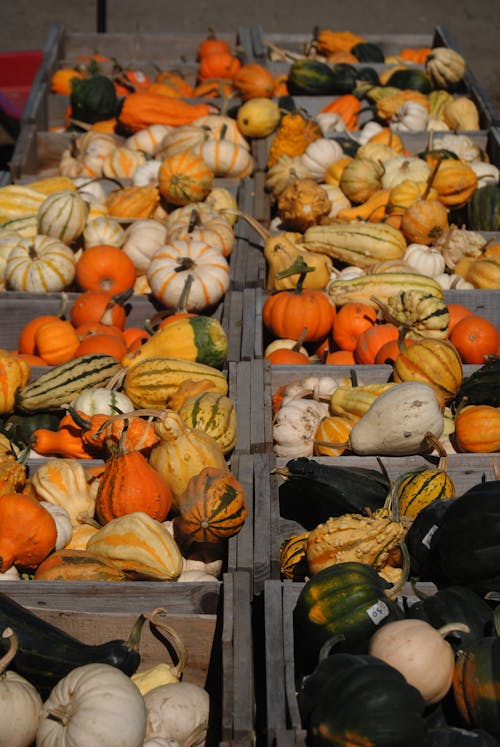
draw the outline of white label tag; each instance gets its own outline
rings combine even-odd
[[[379,600],[378,602],[367,609],[367,614],[374,624],[377,625],[384,619],[389,615],[389,610],[387,604],[383,601]]]
[[[430,549],[430,546],[433,535],[434,535],[438,528],[438,525],[433,525],[429,530],[422,540],[422,544],[428,549]]]

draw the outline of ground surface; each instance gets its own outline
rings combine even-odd
[[[205,32],[209,26],[218,31],[231,31],[241,26],[259,24],[267,33],[305,33],[317,26],[344,30],[348,29],[361,34],[404,33],[432,34],[435,26],[444,26],[453,35],[467,60],[471,70],[498,110],[500,106],[500,0],[399,0],[391,2],[375,2],[371,0],[317,0],[313,2],[302,0],[255,0],[247,6],[232,0],[183,0],[176,2],[153,0],[143,3],[132,0],[103,0],[100,9],[105,8],[106,29],[110,32],[162,32],[176,30]],[[98,0],[81,0],[77,3],[69,3],[65,0],[4,0],[0,5],[0,51],[42,48],[52,23],[62,24],[68,32],[93,32],[97,30]]]

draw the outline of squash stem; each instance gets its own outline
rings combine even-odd
[[[139,652],[140,648],[140,644],[143,628],[145,623],[147,619],[147,614],[141,613],[137,619],[125,644],[125,645],[129,650]]]
[[[271,238],[272,235],[270,231],[264,227],[261,223],[251,216],[246,213],[237,209],[229,208],[222,208],[219,212],[224,215],[235,215],[241,218],[247,222],[264,241],[266,241]]]
[[[403,558],[403,565],[401,578],[391,589],[386,592],[386,594],[391,600],[395,600],[400,594],[405,584],[408,580],[410,572],[410,567],[411,563],[408,550],[404,541],[401,540],[400,547]]]
[[[165,623],[161,618],[167,615],[165,608],[157,608],[149,614],[143,613],[146,619],[155,627],[159,629],[172,645],[174,649],[177,658],[177,662],[172,670],[173,674],[180,679],[187,662],[187,650],[182,640],[176,631],[170,626]]]
[[[2,638],[7,638],[9,643],[9,647],[7,651],[4,655],[0,660],[0,675],[5,671],[11,662],[14,658],[17,652],[18,646],[18,640],[12,628],[8,627],[4,629],[2,634]]]

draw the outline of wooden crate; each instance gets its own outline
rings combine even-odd
[[[0,591],[44,619],[86,643],[97,644],[114,639],[127,638],[135,620],[141,612],[149,613],[159,607],[166,608],[165,622],[175,628],[186,645],[188,658],[183,680],[203,687],[210,693],[211,715],[207,745],[238,742],[244,745],[253,744],[254,692],[252,673],[251,602],[249,576],[244,573],[226,573],[221,584],[180,584],[156,583],[127,585],[126,592],[120,584],[108,583],[0,582]],[[140,671],[170,659],[169,653],[158,637],[146,625],[142,638]]]
[[[398,55],[404,47],[448,47],[462,54],[459,43],[445,26],[437,26],[433,31],[425,34],[379,34],[363,33],[362,29],[358,32],[366,41],[379,45],[386,56]],[[270,64],[268,52],[268,43],[292,52],[303,54],[313,40],[313,30],[300,34],[266,33],[261,26],[250,28],[250,33],[253,50],[253,57],[262,64]],[[492,100],[470,69],[467,70],[458,90],[471,96],[480,113],[482,127],[487,128],[497,125],[500,121],[500,114],[497,110]],[[282,63],[283,72],[290,66]],[[358,63],[362,65],[374,66],[369,63]]]
[[[154,78],[159,69],[175,69],[183,73],[189,82],[195,83],[197,67],[196,55],[199,44],[206,38],[206,33],[174,31],[159,33],[129,33],[115,32],[101,33],[69,32],[61,24],[54,24],[49,30],[43,50],[43,59],[31,90],[21,121],[26,124],[36,124],[38,130],[47,130],[51,127],[64,126],[64,116],[69,97],[50,93],[50,80],[53,73],[61,67],[74,66],[80,57],[97,53],[118,61],[123,68],[134,66]],[[217,37],[225,40],[244,62],[250,62],[254,59],[251,38],[251,27],[242,26],[233,32],[218,32]],[[110,72],[113,62],[101,64],[104,73]]]

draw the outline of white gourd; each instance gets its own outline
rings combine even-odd
[[[75,177],[73,181],[81,197],[89,203],[94,203],[103,204],[106,200],[106,193],[103,186],[99,180],[92,179],[88,177]]]
[[[460,160],[469,163],[481,158],[481,148],[477,144],[473,142],[469,136],[454,134],[446,134],[442,136],[434,136],[432,143],[432,148],[439,150],[449,150],[456,154]]]
[[[5,655],[0,659],[0,747],[28,747],[33,743],[42,709],[42,700],[35,687],[19,674],[6,669],[14,658],[17,650],[17,640],[11,628],[5,628],[1,637],[9,639],[9,648]]]
[[[146,734],[146,708],[143,696],[130,678],[117,668],[108,664],[92,663],[75,668],[56,684],[42,708],[42,716],[36,737],[36,747],[112,747],[142,747]]]
[[[332,132],[340,132],[345,133],[346,127],[344,120],[340,114],[329,112],[321,112],[316,115],[316,120],[324,136],[326,136]]]
[[[62,458],[52,458],[39,466],[32,478],[32,486],[39,500],[44,500],[63,506],[69,512],[73,526],[86,522],[89,517],[93,517],[95,509],[95,500],[91,495],[84,468],[81,462],[76,459]]]
[[[429,117],[427,109],[422,105],[413,101],[407,101],[396,111],[391,120],[390,127],[393,130],[405,132],[417,132],[426,130]]]
[[[81,411],[90,416],[98,414],[114,415],[133,411],[134,406],[130,398],[122,392],[102,387],[96,387],[82,391],[78,397],[74,399],[71,405],[74,409]]]
[[[73,533],[73,528],[70,514],[63,506],[55,504],[49,501],[40,501],[40,505],[44,507],[51,515],[54,520],[56,526],[57,534],[56,542],[54,548],[56,551],[65,548],[71,540]]]
[[[497,184],[500,179],[500,171],[494,164],[481,161],[471,161],[469,165],[476,175],[478,179],[478,187],[480,187],[489,184]]]
[[[375,135],[383,129],[382,125],[374,121],[368,121],[362,128],[359,133],[355,134],[360,145],[364,145]]]
[[[379,395],[367,411],[353,427],[350,433],[350,448],[356,455],[389,455],[398,456],[418,454],[425,450],[424,440],[428,431],[438,438],[443,434],[444,424],[443,414],[433,389],[425,383],[412,381],[398,384]]]
[[[292,458],[303,456],[313,456],[314,439],[317,428],[322,418],[328,414],[328,404],[308,399],[294,399],[281,406],[275,418],[273,429],[274,452],[278,456]]]
[[[40,206],[37,215],[38,233],[46,236],[50,236],[69,245],[81,235],[88,219],[89,205],[76,191],[68,189],[54,192],[48,195]]]
[[[180,682],[160,686],[146,693],[144,700],[147,711],[147,718],[146,737],[156,737],[173,738],[181,743],[188,739],[191,747],[204,744],[207,735],[210,702],[208,693],[201,687],[193,683]]]
[[[138,186],[147,186],[149,185],[158,186],[158,175],[161,164],[161,161],[152,159],[138,166],[134,173],[132,180],[133,185]]]
[[[178,577],[177,582],[192,583],[196,583],[200,582],[207,583],[221,583],[216,577],[201,570],[194,570],[183,570],[180,576]]]
[[[403,257],[404,261],[420,273],[434,278],[445,271],[445,261],[440,251],[430,246],[413,243],[408,246]]]
[[[324,138],[319,138],[308,145],[301,157],[302,162],[309,172],[314,180],[319,181],[324,181],[328,166],[340,160],[345,155],[339,143],[332,139]]]
[[[32,239],[20,239],[18,243],[10,252],[5,267],[5,280],[7,288],[18,291],[35,292],[47,292],[64,290],[74,279],[76,262],[75,255],[69,246],[58,239],[39,234]]]
[[[462,276],[455,273],[441,273],[434,278],[441,286],[445,290],[455,289],[460,290],[469,290],[474,288],[473,284],[463,278]]]
[[[407,158],[402,156],[396,156],[393,158],[389,159],[384,162],[384,173],[382,177],[382,187],[385,189],[391,189],[407,179],[417,182],[424,182],[428,179],[430,172],[430,167],[424,160],[416,157]]]
[[[325,183],[321,183],[320,186],[325,190],[332,205],[332,207],[328,215],[329,218],[335,218],[340,211],[351,207],[351,203],[339,186]]]
[[[13,565],[3,573],[0,573],[0,581],[17,581],[21,579],[21,576],[17,568]]]

